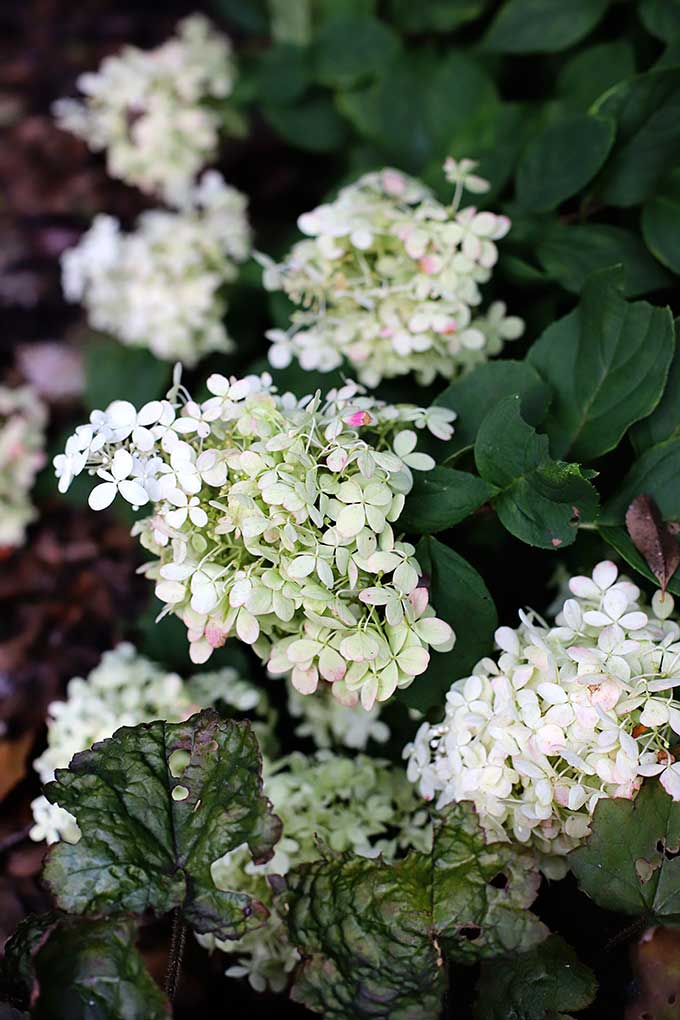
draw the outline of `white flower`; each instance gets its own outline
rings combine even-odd
[[[297,223],[306,238],[295,245],[286,260],[278,266],[265,255],[256,255],[264,270],[264,286],[271,290],[283,289],[295,306],[290,329],[269,331],[271,364],[285,368],[294,357],[305,370],[331,371],[347,360],[362,383],[373,388],[384,378],[414,372],[419,383],[431,384],[437,374],[450,378],[500,350],[504,342],[520,335],[524,324],[516,317],[505,317],[505,304],[496,301],[486,316],[476,311],[482,300],[480,285],[488,281],[497,258],[496,242],[508,232],[511,221],[488,211],[458,208],[463,189],[480,192],[486,183],[471,173],[473,162],[464,160],[459,164],[447,160],[449,178],[457,184],[452,206],[443,206],[423,184],[393,169],[367,174],[340,192],[336,200],[302,215]]]
[[[353,382],[329,394],[325,404],[319,394],[296,400],[291,394],[277,395],[269,376],[228,379],[215,374],[208,379],[209,399],[194,404],[177,375],[167,401],[149,403],[139,414],[123,401],[93,414],[87,435],[76,441],[87,446],[85,466],[102,480],[89,497],[94,510],[108,506],[118,492],[135,505],[152,503],[152,515],[133,529],[156,558],[143,571],[156,581],[156,596],[186,623],[192,661],[202,663],[232,634],[253,647],[273,674],[289,675],[296,690],[309,695],[327,682],[341,704],[361,704],[367,712],[427,670],[431,652],[451,649],[455,638],[449,625],[436,617],[424,587],[418,587],[421,572],[413,546],[397,537],[395,527],[412,483],[411,470],[430,470],[435,461],[416,450],[417,430],[428,426],[440,436],[451,436],[453,411],[387,404],[369,397]]]
[[[237,264],[247,259],[251,247],[245,197],[224,183],[219,174],[206,171],[197,187],[188,193],[181,211],[151,210],[141,214],[132,233],[122,234],[116,221],[99,214],[76,246],[66,251],[61,259],[65,297],[84,303],[93,327],[111,333],[125,345],[148,347],[159,358],[193,364],[212,350],[228,351],[234,346],[222,323],[226,312],[225,287],[237,277]],[[176,434],[191,431],[205,434],[205,422],[192,418],[192,408],[176,422],[167,402],[152,401],[150,411],[143,407],[135,424],[159,437],[161,431],[171,443]]]
[[[127,45],[118,55],[107,57],[96,73],[82,74],[78,81],[84,100],[65,99],[55,103],[54,110],[59,125],[84,139],[93,151],[107,150],[107,165],[110,174],[175,203],[184,201],[198,171],[216,155],[220,127],[224,116],[208,104],[211,99],[225,100],[233,89],[235,70],[230,42],[201,15],[196,14],[178,23],[176,36],[151,52]]]
[[[680,770],[669,747],[680,733],[680,703],[673,698],[673,688],[680,685],[680,625],[668,618],[668,607],[656,596],[649,612],[640,605],[640,590],[628,580],[619,578],[616,565],[608,561],[596,565],[592,577],[572,577],[568,585],[574,598],[566,600],[552,628],[532,614],[522,613],[519,629],[499,628],[495,636],[501,652],[497,662],[485,658],[470,678],[454,683],[448,694],[444,722],[434,726],[425,723],[407,749],[409,775],[428,800],[438,795],[438,805],[465,799],[473,800],[489,837],[530,843],[547,857],[564,856],[589,833],[591,815],[601,797],[635,797],[645,776],[657,776],[674,799],[680,799]]]
[[[29,495],[37,473],[45,462],[44,446],[47,411],[35,390],[28,386],[18,387],[13,389],[0,385],[0,548],[20,545],[24,542],[27,527],[36,515]],[[65,459],[56,466],[59,473],[72,476],[78,472],[78,464],[72,452],[65,455]]]

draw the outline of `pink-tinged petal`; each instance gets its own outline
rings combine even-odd
[[[570,579],[569,584],[570,591],[576,596],[580,598],[600,598],[601,592],[596,583],[590,578],[583,576],[575,576]]]
[[[665,769],[660,778],[661,785],[671,797],[673,801],[680,801],[680,763],[675,763]]]
[[[203,664],[209,659],[213,652],[213,648],[206,639],[202,639],[191,643],[189,649],[190,660],[195,664]]]
[[[118,492],[117,484],[111,482],[105,482],[96,486],[89,494],[88,503],[91,509],[96,510],[102,510],[110,506]]]
[[[613,585],[618,575],[618,567],[611,561],[603,561],[596,565],[593,571],[593,580],[602,592]]]
[[[229,632],[215,622],[209,621],[205,628],[205,637],[211,648],[218,648],[223,646],[227,639]]]
[[[312,694],[316,691],[318,684],[318,671],[314,666],[308,669],[304,669],[300,667],[295,667],[292,672],[291,679],[293,685],[298,692],[304,695]]]
[[[644,628],[648,622],[648,618],[646,614],[642,612],[631,612],[621,617],[619,621],[622,626],[629,630],[638,630]]]
[[[427,668],[431,656],[423,646],[412,646],[404,649],[397,657],[397,663],[400,669],[409,676],[416,676],[422,674]]]
[[[427,607],[429,600],[429,593],[427,587],[420,585],[410,593],[409,600],[413,606],[416,618],[420,617]]]
[[[239,612],[236,621],[236,630],[239,637],[245,643],[251,645],[257,641],[260,631],[260,627],[257,618],[242,608]]]
[[[359,427],[372,424],[373,420],[372,416],[366,411],[357,411],[344,418],[345,423],[354,427]]]
[[[341,681],[344,677],[347,670],[347,665],[345,661],[336,650],[327,646],[324,647],[319,656],[318,666],[321,676],[326,680],[332,683]]]
[[[373,707],[375,703],[378,691],[378,680],[374,675],[362,685],[360,692],[360,697],[362,706],[366,711],[370,711]]]

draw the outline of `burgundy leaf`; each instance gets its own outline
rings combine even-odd
[[[671,578],[680,563],[680,546],[676,540],[670,526],[663,521],[660,511],[652,498],[646,495],[642,495],[635,498],[629,506],[626,515],[626,526],[631,539],[636,547],[659,582],[664,593]]]

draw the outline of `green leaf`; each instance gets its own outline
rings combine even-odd
[[[501,8],[491,25],[484,40],[485,49],[506,53],[552,53],[566,49],[590,33],[600,20],[609,4],[609,0],[570,0],[569,4],[561,0],[508,0]]]
[[[553,936],[532,950],[511,957],[482,964],[475,1013],[476,1020],[544,1020],[548,1017],[557,1019],[566,1010],[582,1010],[594,1001],[597,989],[597,982],[591,970],[579,961],[573,949],[558,936]]]
[[[631,206],[642,202],[653,195],[659,183],[677,163],[680,153],[680,68],[653,70],[622,82],[604,94],[592,107],[591,112],[614,119],[618,126],[616,145],[602,177],[601,199],[605,202],[622,206]]]
[[[534,426],[540,424],[546,415],[551,396],[550,389],[530,363],[526,361],[504,360],[484,363],[451,384],[437,397],[434,404],[455,410],[458,416],[453,437],[444,444],[438,444],[438,454],[443,459],[457,454],[473,445],[480,425],[487,412],[506,396],[516,395],[520,397],[523,419]]]
[[[272,47],[263,54],[255,67],[255,83],[258,97],[265,106],[285,106],[300,99],[308,87],[312,79],[310,54],[308,49],[299,46],[280,44]]]
[[[43,874],[61,909],[77,913],[143,912],[150,908],[160,915],[180,906],[186,921],[199,933],[212,933],[223,939],[237,938],[268,916],[264,907],[245,893],[219,891],[211,878],[211,864],[225,853],[246,842],[256,863],[269,860],[280,833],[280,822],[261,793],[261,763],[257,742],[249,724],[220,719],[216,712],[207,709],[184,723],[170,724],[162,721],[118,730],[114,736],[74,756],[68,769],[57,770],[55,781],[44,787],[47,798],[75,815],[83,835],[77,844],[59,843],[51,847]],[[192,758],[180,778],[173,777],[168,767],[171,754],[178,749],[189,751]]]
[[[267,0],[271,19],[271,33],[274,40],[278,42],[305,45],[309,43],[312,35],[312,28],[314,0],[297,0],[293,3],[288,0]]]
[[[660,401],[650,415],[636,424],[630,431],[630,437],[637,454],[655,445],[680,434],[680,345],[676,344],[664,391]],[[676,329],[680,325],[676,319]]]
[[[603,525],[598,524],[598,531],[601,536],[623,559],[656,587],[658,587],[659,582],[632,541],[625,527],[621,526]],[[680,595],[680,580],[679,576],[674,576],[668,581],[667,590],[674,594]]]
[[[396,56],[400,49],[400,38],[391,28],[376,18],[367,16],[331,19],[327,21],[318,34],[315,43],[315,60],[316,78],[321,84],[334,88],[350,88],[369,77],[376,77]]]
[[[146,971],[143,961],[135,947],[136,922],[128,918],[106,920],[62,917],[53,914],[26,918],[6,946],[4,966],[15,990],[23,983],[24,1004],[31,1005],[31,1020],[167,1020],[172,1016],[168,1001]]]
[[[534,136],[524,151],[519,163],[516,176],[518,200],[522,206],[533,211],[550,211],[586,186],[603,165],[612,147],[616,135],[613,120],[584,114],[573,114],[548,125],[540,134]]]
[[[479,157],[483,133],[479,121],[496,114],[500,109],[497,91],[492,79],[484,68],[468,54],[454,51],[432,68],[425,82],[421,84],[426,103],[426,121],[431,135],[437,146],[437,155],[443,157],[453,153],[468,125],[474,125],[474,159]]]
[[[468,675],[476,663],[491,650],[498,619],[494,602],[481,576],[467,561],[433,537],[424,536],[418,544],[416,554],[429,588],[431,602],[438,616],[450,624],[456,634],[456,643],[449,653],[433,653],[427,671],[410,687],[398,693],[399,700],[422,711],[441,703],[441,699],[454,680]]]
[[[618,525],[622,523],[627,509],[633,499],[639,495],[647,495],[653,498],[660,510],[665,521],[680,521],[680,438],[672,438],[649,448],[635,461],[614,495],[607,503],[602,511],[601,524],[606,525]]]
[[[445,467],[436,466],[429,472],[416,473],[414,486],[406,500],[405,508],[399,518],[399,527],[416,534],[432,534],[450,527],[462,521],[495,495],[496,489],[475,475]]]
[[[645,302],[627,303],[621,296],[622,270],[616,267],[596,273],[587,282],[578,308],[548,327],[529,352],[529,360],[551,386],[555,395],[545,427],[551,441],[551,448],[556,456],[570,455],[581,461],[590,461],[614,448],[631,425],[651,412],[659,401],[664,388],[674,348],[674,325],[669,309],[656,308]]]
[[[622,80],[634,74],[636,69],[634,51],[631,42],[625,39],[621,39],[611,42],[595,44],[578,53],[565,63],[559,73],[557,80],[557,90],[562,98],[570,107],[586,110],[599,96]]]
[[[643,235],[649,250],[675,273],[680,273],[680,191],[680,173],[676,172],[666,184],[661,193],[648,200],[643,208],[641,222]]]
[[[637,234],[623,228],[600,224],[567,224],[556,221],[547,227],[536,249],[536,255],[547,274],[561,284],[568,291],[579,294],[588,278],[593,272],[620,264],[623,268],[623,294],[628,297],[634,297],[671,285],[673,280],[663,267],[651,256]]]
[[[635,799],[604,799],[599,801],[594,812],[591,834],[583,845],[570,853],[568,860],[580,886],[597,904],[607,910],[643,917],[647,923],[680,926],[680,824],[680,803],[674,802],[656,779],[646,781]]]
[[[456,4],[448,0],[430,0],[425,4],[414,4],[413,0],[390,0],[389,5],[390,16],[402,30],[409,33],[446,32],[453,30],[464,24],[481,16],[489,4],[489,0],[456,0]]]
[[[288,874],[284,898],[289,936],[304,957],[291,996],[331,1020],[430,1020],[439,1014],[448,982],[445,961],[466,962],[534,946],[548,934],[544,926],[528,909],[537,892],[538,878],[531,856],[504,843],[487,845],[470,803],[448,807],[435,833],[432,854],[414,853],[396,864],[344,854],[305,864]],[[499,875],[505,879],[505,887],[498,888]]]
[[[347,135],[346,126],[336,110],[332,100],[328,94],[306,98],[294,106],[270,106],[263,108],[263,114],[272,127],[287,141],[293,145],[304,150],[314,152],[327,152],[340,148],[346,140]]]
[[[651,34],[666,42],[680,33],[680,0],[640,0],[638,7],[640,18],[647,31]]]
[[[501,490],[493,502],[499,518],[510,533],[528,544],[547,549],[554,549],[573,543],[577,534],[575,516],[592,517],[597,511],[598,494],[577,465],[554,460],[550,457],[548,437],[539,434],[520,417],[520,398],[513,396],[504,399],[489,412],[481,424],[475,445],[475,461],[481,477]]]
[[[159,361],[146,349],[126,347],[114,340],[93,334],[87,343],[85,357],[85,385],[84,400],[88,409],[105,409],[113,400],[124,398],[139,407],[149,401],[164,395],[170,384],[171,367],[167,362]]]

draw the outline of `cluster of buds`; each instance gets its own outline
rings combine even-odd
[[[44,463],[44,443],[47,412],[37,393],[29,386],[13,388],[0,385],[0,548],[18,546],[24,542],[27,525],[36,517],[30,497],[30,492],[37,473]]]

